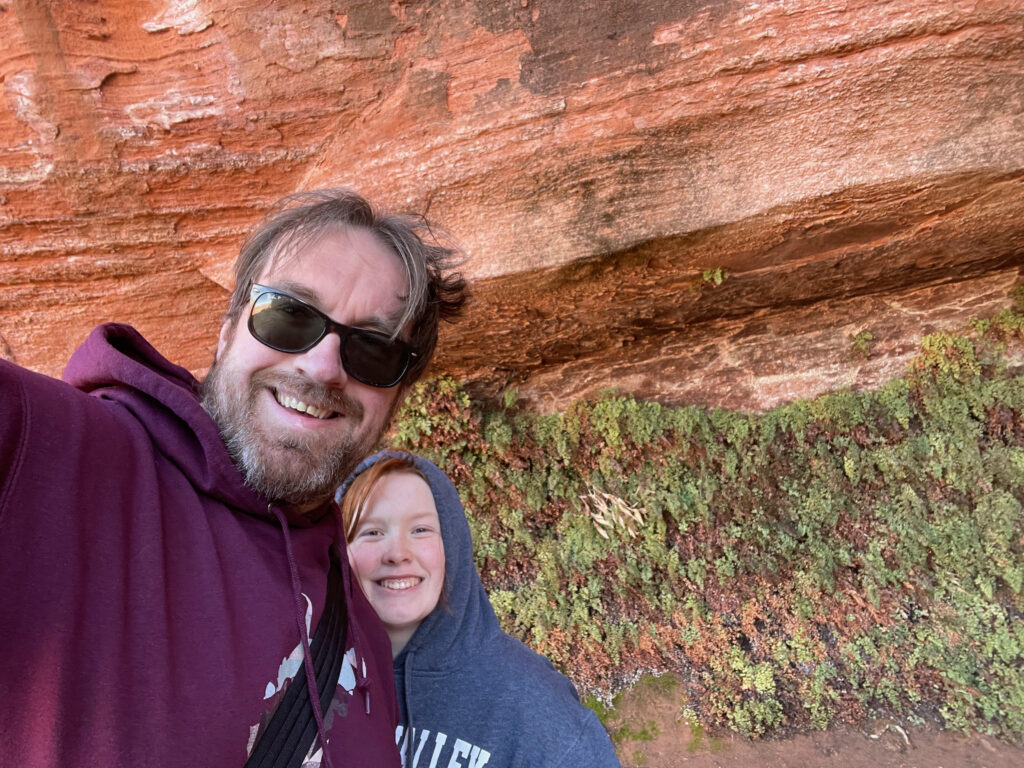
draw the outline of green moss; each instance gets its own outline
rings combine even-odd
[[[650,720],[626,720],[623,715],[624,705],[626,697],[643,701],[655,701],[657,706],[664,706],[663,702],[669,701],[671,707],[674,703],[679,686],[673,675],[659,676],[648,675],[641,678],[629,689],[618,694],[609,703],[593,695],[583,697],[583,703],[594,712],[607,731],[614,744],[619,745],[627,741],[653,741],[661,733],[658,724]]]
[[[869,331],[863,330],[851,337],[851,349],[854,357],[867,357],[870,352],[871,345],[874,339],[874,335]]]
[[[583,698],[582,703],[596,714],[599,720],[606,729],[608,729],[613,717],[614,708],[607,705],[594,695],[589,695]]]
[[[687,752],[694,753],[703,749],[707,749],[714,753],[720,752],[727,747],[720,738],[708,736],[704,727],[697,723],[694,714],[692,710],[685,710],[683,714],[683,718],[690,729],[691,739],[687,747]]]
[[[717,267],[703,270],[701,277],[702,281],[707,284],[717,286],[721,285],[728,277],[728,271],[721,267]]]
[[[660,730],[656,722],[652,721],[648,721],[636,727],[626,724],[612,734],[612,739],[613,743],[618,744],[626,740],[635,741],[652,741],[659,735]]]
[[[1012,310],[1006,314],[1016,314],[1024,320],[1024,284],[1015,287],[1012,298],[1013,300]]]

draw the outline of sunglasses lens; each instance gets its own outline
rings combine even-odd
[[[289,296],[273,293],[264,293],[258,298],[253,306],[250,317],[250,328],[255,337],[263,343],[284,352],[298,352],[306,350],[322,337],[325,330],[325,322],[311,308]]]
[[[347,372],[356,379],[368,385],[379,387],[390,387],[397,383],[405,372],[409,361],[408,353],[402,345],[393,342],[385,335],[354,328],[346,337],[342,349],[342,362]]]

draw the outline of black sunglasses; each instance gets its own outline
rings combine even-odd
[[[287,353],[302,353],[316,346],[328,333],[335,332],[340,338],[340,356],[345,372],[356,380],[373,387],[388,388],[399,383],[418,354],[408,344],[377,331],[339,324],[305,301],[279,290],[256,284],[251,289],[252,305],[247,326],[253,337],[270,348]]]

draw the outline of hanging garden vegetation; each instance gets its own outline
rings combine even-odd
[[[512,393],[498,409],[477,404],[450,378],[426,382],[411,396],[395,430],[397,446],[427,455],[452,475],[471,515],[478,563],[503,627],[549,656],[586,691],[605,701],[644,673],[672,674],[682,711],[691,721],[759,736],[784,726],[824,728],[837,720],[858,720],[881,710],[1024,740],[1024,374],[1005,363],[1024,348],[1024,313],[1007,311],[959,335],[928,336],[906,377],[872,392],[841,391],[758,414],[692,407],[674,408],[612,395],[550,415],[519,409]]]

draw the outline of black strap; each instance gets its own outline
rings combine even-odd
[[[301,665],[268,723],[259,735],[245,768],[299,768],[318,732],[305,678],[305,666]],[[343,659],[347,619],[347,607],[343,597],[341,570],[332,553],[325,607],[310,644],[317,690],[320,694],[321,711],[326,718],[335,693]]]

